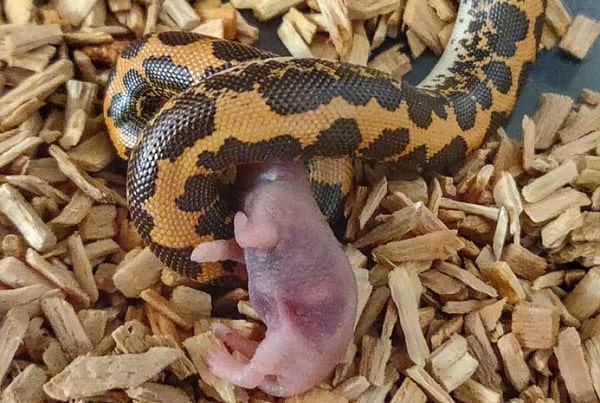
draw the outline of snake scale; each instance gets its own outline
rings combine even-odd
[[[129,160],[127,188],[130,211],[138,231],[153,251],[165,264],[207,285],[229,285],[238,281],[239,273],[227,262],[196,263],[189,259],[193,248],[202,242],[232,238],[232,206],[230,201],[236,166],[247,163],[298,159],[304,160],[311,172],[312,184],[324,212],[333,211],[348,187],[347,164],[330,159],[349,157],[374,161],[399,170],[453,173],[464,164],[465,158],[502,124],[511,111],[535,58],[542,29],[545,0],[462,0],[454,30],[442,57],[426,79],[417,86],[412,86],[373,69],[337,61],[283,57],[239,43],[183,32],[168,32],[153,34],[134,41],[121,55],[109,78],[104,110],[109,133],[120,155]]]

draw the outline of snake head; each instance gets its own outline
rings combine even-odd
[[[236,241],[242,249],[248,275],[248,285],[251,304],[267,326],[265,338],[259,342],[245,339],[242,335],[223,325],[216,326],[213,331],[223,343],[222,347],[210,352],[207,362],[215,374],[237,385],[248,388],[257,388],[276,396],[287,396],[303,392],[321,382],[341,360],[352,337],[356,311],[356,283],[348,260],[313,198],[305,169],[301,164],[277,164],[259,168],[246,174],[252,176],[251,185],[244,196],[242,210],[235,215],[234,225]]]

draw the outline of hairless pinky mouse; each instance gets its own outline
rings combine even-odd
[[[258,387],[268,393],[278,396],[287,396],[305,391],[327,376],[335,365],[341,360],[352,335],[356,312],[356,283],[348,260],[316,203],[311,192],[307,171],[301,163],[255,164],[244,170],[244,177],[238,180],[238,186],[245,189],[240,211],[236,213],[234,220],[235,244],[218,241],[200,245],[191,256],[196,261],[224,259],[236,259],[244,262],[248,272],[250,302],[267,326],[266,337],[260,342],[246,339],[240,334],[224,325],[215,325],[213,331],[224,344],[218,349],[209,352],[206,358],[213,372],[236,385],[248,388]]]

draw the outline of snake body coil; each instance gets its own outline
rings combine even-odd
[[[235,165],[300,158],[310,166],[313,186],[323,196],[320,202],[324,211],[345,192],[344,165],[329,162],[327,158],[354,157],[381,162],[395,169],[452,173],[462,166],[467,155],[481,145],[486,135],[495,131],[511,111],[529,69],[534,61],[543,23],[544,0],[462,0],[454,31],[443,56],[428,77],[417,88],[369,68],[329,60],[284,58],[242,44],[181,32],[154,34],[133,42],[120,58],[110,78],[105,103],[105,115],[111,136],[121,156],[129,159],[127,190],[131,214],[140,234],[164,263],[205,284],[228,284],[238,277],[226,263],[196,263],[190,260],[191,250],[201,242],[232,238],[231,211],[227,196],[235,175]],[[330,173],[322,166],[334,167]]]

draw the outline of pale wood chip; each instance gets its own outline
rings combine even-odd
[[[281,24],[277,30],[277,34],[280,39],[292,56],[299,57],[308,57],[306,58],[314,57],[311,50],[302,38],[301,34],[297,30],[292,22],[288,19],[284,18]]]
[[[573,242],[596,242],[600,241],[600,212],[591,212],[587,211],[582,213],[583,219],[583,224],[572,232],[570,237]]]
[[[477,360],[479,364],[475,374],[481,383],[495,390],[500,390],[502,381],[498,371],[500,367],[498,358],[487,335],[480,316],[478,312],[473,312],[466,315],[464,322],[466,337],[469,347],[469,351]]]
[[[145,302],[183,328],[187,330],[191,329],[193,327],[193,323],[185,317],[180,314],[176,309],[176,306],[152,289],[145,289],[140,294],[140,298],[144,300]]]
[[[521,391],[528,387],[532,379],[531,373],[524,358],[523,350],[522,349],[517,338],[514,333],[508,333],[500,338],[497,343],[498,350],[504,364],[504,370],[508,379],[517,391]]]
[[[387,193],[388,188],[387,181],[384,177],[380,182],[375,185],[372,190],[369,194],[365,202],[365,204],[359,216],[359,228],[363,229],[376,210]]]
[[[380,313],[382,312],[388,301],[390,296],[390,288],[383,286],[374,289],[370,294],[369,298],[365,304],[364,308],[361,313],[357,318],[357,322],[354,333],[354,339],[356,343],[359,343],[362,338],[377,319]]]
[[[424,41],[411,29],[407,29],[405,33],[406,37],[413,59],[417,58],[424,52],[427,47]]]
[[[350,19],[355,20],[367,20],[377,16],[393,12],[398,7],[398,0],[366,0],[368,1],[360,0],[349,0],[346,2],[348,9],[348,14]]]
[[[368,64],[368,66],[384,72],[397,79],[399,79],[412,69],[411,61],[407,54],[400,51],[400,45],[395,45],[375,56]]]
[[[248,2],[244,5],[242,1],[233,2],[233,6],[236,8],[252,8],[255,17],[260,21],[265,21],[286,12],[291,8],[300,6],[305,0],[260,0],[256,1]]]
[[[596,395],[600,397],[600,334],[591,337],[585,341],[584,346],[584,350],[586,361],[590,370],[590,374],[594,388],[596,392]]]
[[[96,357],[78,357],[63,371],[48,381],[44,386],[44,390],[51,398],[63,400],[91,397],[111,389],[124,389],[138,386],[157,375],[178,357],[180,353],[177,349],[165,347],[155,347],[150,349],[146,353]]]
[[[493,264],[485,271],[487,276],[494,287],[502,297],[506,297],[510,303],[516,303],[520,301],[525,300],[526,296],[522,286],[519,282],[515,274],[507,263],[502,261],[500,261]]]
[[[390,272],[389,277],[389,285],[391,296],[396,306],[398,313],[400,325],[404,333],[409,356],[414,363],[421,366],[425,365],[425,360],[429,353],[429,349],[423,334],[420,328],[414,326],[418,321],[418,302],[415,298],[415,290],[406,290],[412,283],[406,270],[402,267],[397,267]]]
[[[542,246],[549,249],[559,247],[564,242],[571,231],[582,226],[583,224],[583,218],[579,207],[570,207],[558,217],[544,226],[541,231]]]
[[[248,22],[239,11],[236,11],[236,35],[239,41],[246,44],[251,45],[255,43],[258,39],[259,33],[259,29]]]
[[[440,207],[449,209],[465,211],[466,212],[472,214],[480,215],[491,220],[497,220],[499,212],[499,209],[496,207],[488,206],[484,206],[476,204],[458,201],[444,197],[440,198]]]
[[[6,215],[11,222],[16,226],[30,246],[39,251],[46,251],[54,247],[57,241],[56,236],[40,217],[30,203],[28,203],[18,190],[8,184],[4,184],[0,186],[0,197],[3,201],[0,205],[0,212]]]
[[[363,375],[359,375],[348,378],[334,389],[334,393],[343,397],[348,400],[357,400],[371,385],[367,379]]]
[[[548,22],[557,36],[562,37],[566,34],[568,28],[571,23],[572,19],[569,13],[561,0],[549,0],[547,4],[545,16],[547,22]]]
[[[2,382],[18,348],[22,342],[30,320],[30,316],[25,307],[14,307],[7,312],[2,323],[2,327],[0,329],[0,382]]]
[[[116,222],[117,210],[114,205],[105,204],[103,205],[97,205],[92,207],[84,219],[80,224],[79,229],[81,237],[85,242],[95,240],[115,237],[117,230]]]
[[[225,348],[219,340],[210,332],[206,332],[187,339],[182,343],[186,349],[204,384],[203,390],[207,395],[225,402],[233,403],[237,402],[239,396],[245,395],[239,388],[215,376],[209,368],[204,356],[212,349]]]
[[[348,15],[348,10],[342,0],[317,0],[317,3],[325,19],[325,25],[339,55],[343,58],[347,56],[352,47],[353,36],[352,25]]]
[[[491,389],[476,381],[471,379],[468,379],[453,391],[453,396],[457,399],[464,402],[494,403],[500,403],[502,398],[501,394],[495,390]]]
[[[126,296],[132,298],[139,297],[142,291],[149,288],[159,280],[161,271],[163,265],[150,250],[148,247],[141,250],[137,249],[128,253],[123,260],[117,267],[113,280],[116,287]]]
[[[557,133],[563,144],[565,144],[577,139],[599,128],[600,126],[600,105],[590,109],[580,109],[575,118],[568,121]]]
[[[6,387],[2,393],[2,400],[6,402],[17,402],[42,403],[46,401],[46,397],[41,386],[47,381],[47,376],[43,368],[37,365],[30,364],[12,380],[12,382],[8,385]]]
[[[32,302],[37,302],[48,293],[48,287],[41,284],[35,284],[14,289],[0,290],[0,313],[3,314],[11,309],[20,305],[25,305]]]
[[[434,267],[441,272],[459,280],[474,290],[481,292],[491,297],[497,297],[498,293],[494,288],[487,284],[470,272],[456,265],[446,262],[438,262]]]
[[[299,33],[306,44],[310,44],[312,42],[317,30],[317,26],[314,22],[310,21],[307,17],[296,8],[292,7],[284,16],[283,19],[291,22],[297,32]]]
[[[126,205],[126,200],[115,191],[107,187],[95,179],[91,177],[74,163],[66,153],[59,147],[55,145],[51,145],[49,149],[49,154],[57,160],[60,170],[68,177],[85,193],[97,201],[109,203],[117,203],[124,206]]]
[[[224,23],[222,19],[212,19],[214,20],[207,21],[200,24],[190,31],[199,34],[211,36],[217,38],[225,38],[225,27]]]
[[[31,175],[8,175],[1,178],[6,182],[14,186],[16,186],[34,194],[50,198],[58,204],[63,204],[70,200],[69,196],[60,190],[54,187],[39,177]]]
[[[390,403],[426,403],[427,399],[427,396],[419,387],[414,381],[407,377],[406,377],[396,392],[391,398]]]
[[[68,238],[68,242],[73,270],[75,278],[90,298],[90,303],[95,304],[99,296],[98,288],[95,282],[92,265],[88,257],[81,237],[79,234],[75,233]]]
[[[520,277],[533,281],[544,274],[549,267],[548,262],[543,258],[537,255],[520,245],[514,244],[508,244],[503,250],[501,258],[504,261],[510,266],[511,270]]]
[[[98,132],[98,133],[86,139],[73,148],[68,151],[68,155],[75,163],[88,172],[96,172],[101,170],[114,160],[116,155],[114,148],[105,132]]]
[[[592,381],[587,364],[585,360],[583,348],[579,335],[576,329],[572,327],[564,328],[559,334],[557,345],[553,348],[557,359],[559,368],[570,398],[572,402],[595,402],[599,399],[594,390]]]
[[[425,1],[415,0],[408,0],[405,7],[403,18],[405,23],[409,29],[425,43],[427,47],[431,49],[436,55],[440,55],[443,51],[443,47],[437,34],[441,31],[445,24],[437,15],[433,9]]]
[[[33,101],[40,101],[44,99],[54,92],[59,86],[71,78],[74,74],[73,63],[67,60],[59,60],[41,72],[33,75],[22,81],[18,86],[4,94],[0,99],[0,121],[2,121],[0,128],[14,127],[24,121],[30,115],[24,116],[22,120],[17,120],[11,121],[10,127],[7,122],[8,117],[17,109],[28,102]]]
[[[379,402],[384,401],[400,377],[398,371],[390,366],[386,366],[385,379],[383,385],[379,386],[371,386],[357,401],[357,403],[364,403]]]
[[[198,15],[186,0],[165,0],[162,4],[162,9],[175,23],[181,30],[189,30],[199,25],[200,19]]]
[[[178,286],[172,291],[170,302],[176,306],[178,311],[191,317],[201,316],[208,317],[210,316],[212,308],[212,298],[210,294],[203,291],[184,286]]]
[[[578,155],[586,154],[595,149],[600,142],[600,131],[594,131],[590,133],[566,144],[560,145],[556,147],[552,150],[551,155],[559,161],[563,161]]]
[[[20,142],[15,144],[0,155],[0,168],[1,168],[11,163],[24,154],[28,154],[35,150],[39,145],[43,142],[41,138],[37,137],[26,137]],[[13,141],[8,140],[3,142],[0,146],[7,145]],[[15,136],[15,141],[18,141],[18,138],[23,136]]]
[[[151,382],[147,382],[138,386],[127,389],[127,395],[136,401],[160,401],[174,403],[192,403],[193,401],[182,389],[172,386]]]
[[[533,122],[536,129],[535,148],[539,150],[544,150],[550,148],[555,141],[557,131],[563,123],[573,106],[573,99],[567,96],[551,93],[542,93],[538,107],[533,117]]]
[[[406,374],[416,383],[421,387],[431,400],[437,403],[450,403],[454,401],[450,395],[444,390],[442,386],[433,379],[422,367],[415,365],[405,370]]]
[[[92,350],[92,344],[84,330],[78,318],[72,305],[60,298],[52,297],[41,300],[41,306],[45,316],[52,328],[54,333],[68,357],[71,360]]]
[[[559,44],[559,48],[574,56],[579,59],[583,59],[594,42],[600,33],[600,22],[589,18],[583,15],[577,15],[572,22],[564,36]]]
[[[31,24],[12,24],[2,26],[0,30],[4,35],[3,39],[0,43],[0,59],[13,63],[28,52],[46,45],[55,45],[60,43],[63,37],[63,32],[58,24],[47,24],[43,25]]]
[[[447,341],[434,351],[431,354],[428,359],[428,366],[432,375],[443,386],[445,390],[451,392],[470,378],[478,366],[478,362],[468,353],[467,342],[465,338],[454,333]]]
[[[522,194],[525,200],[530,203],[535,203],[549,196],[556,191],[576,178],[578,174],[577,164],[572,160],[567,160],[557,168],[540,177],[535,179],[522,188]]]
[[[363,22],[359,21],[353,21],[353,26],[352,45],[350,51],[345,56],[341,57],[342,61],[365,66],[367,63],[371,52],[369,39],[366,32]]]
[[[593,315],[600,307],[600,268],[595,268],[588,271],[586,275],[583,277],[572,291],[568,293],[564,300],[565,305],[571,314],[572,314],[580,320],[586,319]]]
[[[382,262],[386,260],[397,263],[416,260],[423,260],[446,259],[464,247],[464,243],[458,238],[456,230],[442,230],[411,238],[398,241],[393,241],[377,247],[373,251],[373,256],[378,262]]]
[[[535,203],[524,203],[524,211],[534,223],[540,223],[549,220],[558,216],[568,209],[570,207],[578,207],[589,206],[592,202],[589,196],[586,194],[569,187],[560,189],[541,200]]]
[[[435,11],[437,15],[442,21],[449,22],[454,21],[456,17],[457,12],[457,8],[455,4],[450,0],[428,0],[429,6]]]
[[[53,284],[66,293],[78,307],[88,307],[90,304],[90,296],[85,292],[77,281],[76,281],[74,273],[66,269],[66,268],[55,265],[49,262],[40,255],[34,249],[28,249],[25,258],[28,264],[35,269]]]
[[[73,195],[69,203],[61,212],[59,215],[52,219],[49,223],[55,225],[78,225],[89,213],[93,204],[93,199],[88,196],[82,191],[76,191]]]
[[[549,349],[553,347],[556,341],[559,328],[559,314],[557,310],[552,307],[551,308],[536,306],[530,303],[522,302],[515,306],[512,316],[512,330],[520,344],[523,348],[538,349]]]
[[[452,316],[450,320],[444,322],[433,332],[428,335],[429,341],[432,349],[437,349],[453,335],[461,331],[464,324],[463,316],[458,315],[456,316]],[[432,321],[435,318],[431,318]],[[431,323],[428,325],[431,326]]]

